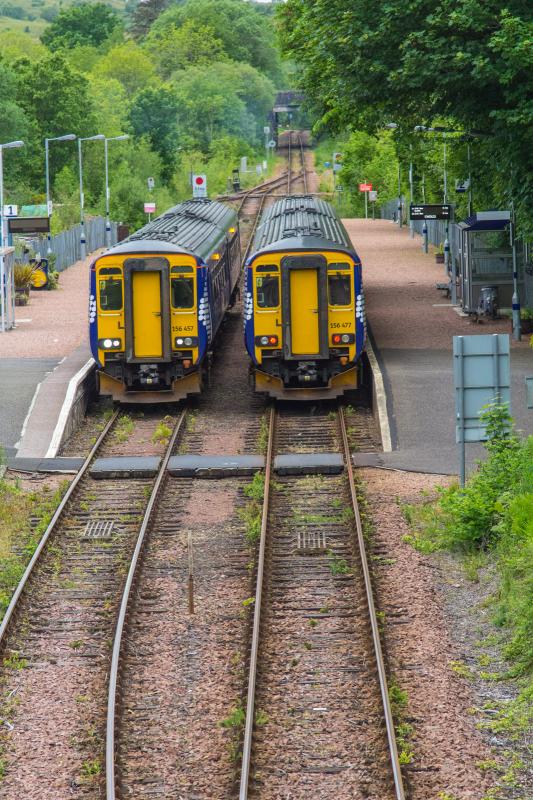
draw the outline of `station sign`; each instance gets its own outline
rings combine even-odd
[[[8,204],[3,206],[3,216],[6,217],[14,217],[18,216],[18,205]]]
[[[8,217],[8,232],[12,234],[48,233],[50,230],[50,218],[46,216],[44,217]]]
[[[207,198],[207,183],[205,174],[194,174],[192,180],[193,194],[193,198]]]
[[[156,209],[156,203],[154,202],[145,202],[144,205],[144,212],[148,214],[150,214],[155,213]]]
[[[420,205],[410,204],[410,220],[451,220],[453,217],[453,205],[449,204],[424,204]]]
[[[368,192],[372,191],[373,184],[369,183],[360,183],[359,186],[359,191],[362,192]]]

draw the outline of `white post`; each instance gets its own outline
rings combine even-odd
[[[82,160],[82,141],[81,137],[78,141],[79,167],[79,180],[80,202],[80,259],[83,260],[86,258],[86,244],[84,222],[84,204],[83,183]]]
[[[107,137],[104,141],[105,173],[105,212],[106,216],[105,231],[105,244],[108,249],[111,245],[111,230],[110,219],[109,186],[108,163],[108,141]]]

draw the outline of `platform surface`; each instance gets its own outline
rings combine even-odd
[[[452,336],[511,332],[509,320],[487,321],[476,325],[467,317],[460,317],[450,303],[444,301],[434,284],[444,281],[444,266],[435,264],[434,256],[422,253],[420,236],[410,239],[408,229],[401,230],[388,220],[343,220],[362,262],[368,324],[385,385],[393,451],[381,454],[379,460],[384,467],[457,475],[458,471],[458,447],[455,443],[455,404],[453,383]],[[533,350],[529,347],[528,336],[520,343],[511,343],[511,370],[512,374],[511,405],[517,428],[529,433],[533,432],[533,411],[526,409],[525,375],[533,375]],[[467,462],[471,470],[484,451],[482,444],[467,445]]]
[[[70,380],[90,357],[88,342],[88,271],[92,256],[61,272],[58,289],[54,291],[31,291],[29,305],[15,308],[15,329],[0,333],[0,444],[8,457],[19,456],[42,459],[47,454]]]

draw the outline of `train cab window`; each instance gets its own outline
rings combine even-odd
[[[99,278],[99,297],[100,309],[103,311],[118,311],[122,309],[122,280],[111,277],[106,277],[105,279]],[[100,275],[103,274],[101,270]]]
[[[194,307],[194,283],[192,278],[184,277],[171,277],[171,297],[172,307],[176,309],[190,309]]]
[[[336,275],[328,275],[328,292],[330,305],[335,306],[344,306],[349,305],[351,301],[350,282],[350,276],[338,274]]]
[[[279,280],[277,276],[267,275],[269,276],[256,276],[256,290],[257,304],[259,308],[277,308],[279,305]]]

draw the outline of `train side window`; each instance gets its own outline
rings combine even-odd
[[[194,307],[194,284],[192,278],[178,277],[172,277],[171,282],[171,289],[172,307],[176,309],[189,309]]]
[[[257,304],[259,308],[277,308],[279,305],[279,280],[277,276],[271,276],[259,277],[256,277],[256,288]]]
[[[351,301],[350,282],[350,275],[328,275],[328,285],[329,303],[333,306],[344,306],[349,305]]]
[[[122,309],[122,281],[119,279],[113,278],[99,279],[99,295],[100,309],[103,311],[118,311]]]

